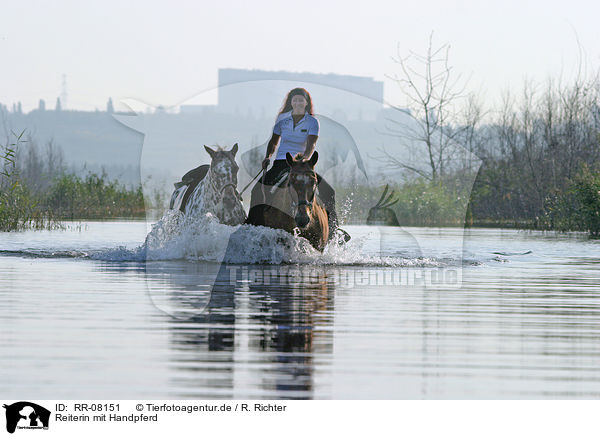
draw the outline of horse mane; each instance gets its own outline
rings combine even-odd
[[[301,163],[310,160],[306,158],[305,158],[301,152],[297,152],[295,156],[292,157],[293,161],[297,163]]]

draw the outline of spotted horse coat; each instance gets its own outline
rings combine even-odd
[[[183,177],[181,182],[175,184],[176,189],[171,196],[170,208],[179,210],[188,216],[204,216],[209,213],[216,217],[221,224],[236,225],[243,223],[247,217],[237,190],[237,175],[239,168],[235,161],[235,157],[239,145],[235,144],[232,149],[228,151],[219,147],[215,150],[205,146],[206,151],[211,157],[211,164],[201,166],[189,172]]]

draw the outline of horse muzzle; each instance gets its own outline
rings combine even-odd
[[[298,203],[297,208],[297,212],[295,218],[296,226],[301,229],[306,227],[310,221],[310,216],[309,216],[312,206],[310,202],[303,200]],[[301,209],[302,205],[306,207],[306,213],[301,213]]]
[[[309,223],[310,222],[310,218],[308,216],[304,215],[297,215],[295,218],[295,222],[298,228],[302,229],[306,227]]]

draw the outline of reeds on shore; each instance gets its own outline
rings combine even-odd
[[[11,137],[4,144],[0,145],[0,231],[8,231],[28,229],[57,229],[63,227],[62,220],[73,220],[145,217],[144,198],[141,185],[136,187],[129,187],[114,180],[109,180],[105,173],[98,174],[90,172],[83,176],[68,170],[62,157],[62,152],[50,141],[43,150],[30,138],[26,139],[24,131],[18,134],[11,131]]]

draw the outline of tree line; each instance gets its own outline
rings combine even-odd
[[[419,166],[394,150],[381,149],[381,160],[402,173],[408,181],[405,185],[424,184],[429,187],[422,192],[441,190],[452,196],[455,190],[449,188],[462,184],[473,186],[465,215],[467,224],[510,226],[549,230],[572,230],[587,231],[593,236],[600,236],[600,73],[584,74],[581,67],[576,78],[568,83],[551,79],[542,85],[526,82],[519,96],[506,93],[499,108],[486,111],[477,97],[464,91],[466,82],[451,69],[448,60],[449,45],[443,45],[436,49],[431,38],[426,55],[411,54],[396,57],[400,73],[393,78],[405,94],[414,122],[409,128],[390,126],[389,132],[401,140],[410,141],[419,149]]]
[[[130,187],[108,178],[105,172],[80,175],[69,169],[65,163],[61,149],[50,140],[43,148],[23,132],[17,134],[13,132],[0,147],[0,231],[7,231],[31,228],[38,229],[50,229],[61,228],[63,220],[122,218],[145,217],[145,202],[141,186]]]

